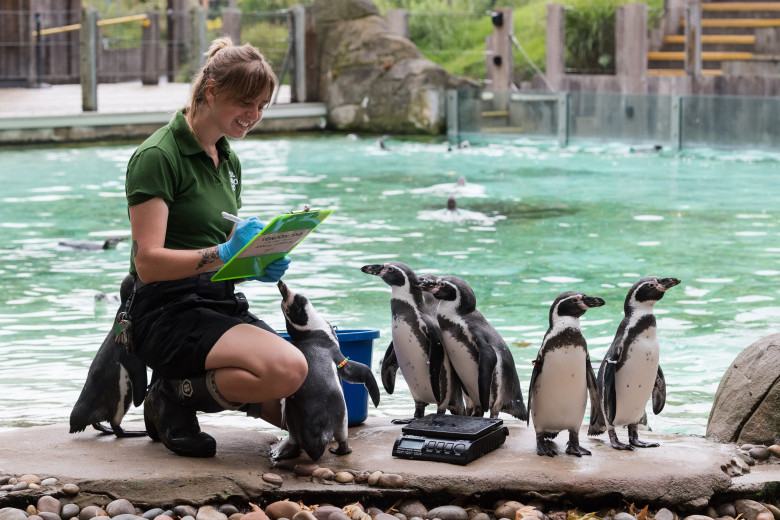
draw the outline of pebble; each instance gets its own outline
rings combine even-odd
[[[374,486],[378,484],[379,478],[383,475],[383,471],[375,471],[370,474],[370,475],[367,481],[370,486]]]
[[[419,500],[407,499],[401,502],[397,507],[397,510],[408,518],[416,517],[425,518],[428,512],[427,508]]]
[[[112,517],[112,520],[138,520],[139,517],[135,514],[124,513],[118,515],[114,517]]]
[[[330,468],[320,467],[312,472],[312,478],[319,478],[325,480],[331,480],[335,478],[335,474]],[[328,519],[323,519],[326,520]]]
[[[756,517],[756,520],[774,520],[774,516],[771,512],[767,510],[758,514]]]
[[[178,505],[174,508],[173,512],[174,516],[178,516],[182,518],[189,516],[194,519],[197,514],[197,510],[192,506],[184,504],[186,505]]]
[[[57,514],[50,512],[43,512],[39,511],[37,516],[38,516],[43,520],[61,520],[61,517]]]
[[[391,488],[400,488],[404,486],[404,480],[402,476],[397,474],[382,474],[378,479],[377,483],[380,487]]]
[[[501,503],[496,505],[494,509],[494,515],[498,520],[505,519],[509,519],[514,520],[516,516],[516,512],[522,508],[523,504],[519,502],[509,500],[511,501],[505,501]]]
[[[38,512],[48,512],[53,513],[59,515],[61,511],[61,504],[56,498],[46,495],[39,498],[37,504],[37,508]]]
[[[227,520],[227,515],[219,511],[212,506],[203,506],[198,509],[196,516],[195,515],[196,520]]]
[[[19,481],[11,486],[11,491],[18,491],[22,490],[27,489],[28,485],[29,484],[25,481]]]
[[[293,471],[296,475],[300,476],[309,477],[313,472],[315,470],[320,467],[318,464],[299,464],[294,466]]]
[[[346,514],[342,512],[334,512],[330,514],[327,520],[352,520]]]
[[[80,489],[77,485],[70,483],[68,483],[64,485],[63,484],[62,491],[65,495],[73,496],[77,495],[80,491]]]
[[[28,505],[25,511],[28,515],[37,515],[38,510],[37,509],[36,507],[32,505]]]
[[[154,508],[147,511],[142,514],[142,518],[149,520],[153,520],[157,518],[157,517],[165,514],[165,511],[161,508]]]
[[[768,460],[772,453],[766,447],[762,446],[757,446],[748,451],[748,454],[754,459],[758,461],[763,461]]]
[[[380,511],[379,513],[373,516],[373,520],[397,520],[395,516],[390,514],[386,513]]]
[[[97,516],[104,516],[106,515],[105,511],[101,508],[94,505],[84,507],[80,512],[78,516],[79,520],[90,520]]]
[[[231,504],[224,504],[218,507],[218,512],[225,514],[229,520],[230,516],[240,513],[237,507]]]
[[[173,520],[173,518],[171,516],[162,514],[155,517],[153,520]]]
[[[68,520],[78,516],[80,509],[78,505],[73,503],[63,504],[60,515],[63,520]]]
[[[437,507],[428,511],[427,518],[431,519],[434,518],[438,518],[441,520],[468,520],[468,513],[461,507],[453,505],[446,505]]]
[[[328,505],[324,505],[315,509],[313,512],[314,515],[317,520],[328,520],[329,516],[333,513],[342,512],[342,509],[335,506]]]
[[[636,520],[636,517],[628,513],[624,512],[620,512],[613,517],[613,520]]]
[[[745,499],[735,500],[734,503],[737,513],[745,520],[757,520],[758,515],[763,512],[768,511],[763,505],[756,501]]]
[[[770,453],[776,457],[780,457],[780,444],[773,444],[767,448]]]
[[[41,479],[37,475],[31,474],[26,474],[19,477],[18,476],[17,482],[25,482],[28,484],[39,484],[41,483]]]
[[[775,520],[780,520],[780,508],[777,507],[771,504],[764,504],[767,509],[774,515]]]
[[[692,515],[685,517],[685,519],[683,520],[715,520],[710,517],[705,515]]]
[[[352,473],[345,471],[340,471],[335,473],[334,478],[335,481],[341,483],[350,483],[354,481],[354,476]]]
[[[135,515],[135,508],[131,502],[125,499],[118,499],[109,503],[106,507],[106,512],[109,516],[113,518],[120,515],[124,514],[128,514]]]
[[[749,452],[741,452],[736,455],[739,459],[740,458],[746,462],[749,466],[754,466],[756,462],[754,458],[750,456]]]
[[[673,512],[666,508],[661,508],[655,515],[655,520],[676,520],[677,516]]]
[[[266,473],[262,475],[263,481],[274,485],[281,486],[283,483],[283,479],[280,475],[273,473]]]
[[[0,520],[27,520],[27,514],[23,510],[9,507],[0,509]]]
[[[301,510],[294,515],[291,520],[316,520],[316,518],[311,511],[303,510]]]
[[[52,477],[44,479],[40,482],[41,486],[53,486],[57,484],[58,480],[58,479]]]
[[[301,506],[295,502],[292,502],[288,500],[278,501],[270,504],[263,510],[271,520],[275,520],[282,518],[292,519],[295,514],[301,510]]]

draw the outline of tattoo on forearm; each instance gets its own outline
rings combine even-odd
[[[214,247],[208,249],[200,250],[201,258],[195,270],[199,270],[205,266],[219,259],[218,248]]]
[[[137,240],[133,240],[132,247],[133,257],[137,256],[138,252],[138,244]]]

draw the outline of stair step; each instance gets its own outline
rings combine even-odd
[[[683,76],[686,74],[684,70],[680,69],[648,69],[646,73],[647,76]],[[714,76],[718,76],[722,75],[722,70],[718,69],[702,69],[702,75]]]
[[[747,52],[728,52],[712,51],[714,52],[703,51],[701,54],[702,61],[714,61],[751,60],[753,57],[753,53]],[[685,61],[685,52],[665,51],[647,52],[647,60],[654,61]]]
[[[737,44],[754,45],[756,39],[755,35],[702,35],[702,44]],[[664,37],[664,43],[675,44],[685,44],[685,35],[668,35]]]
[[[701,6],[702,11],[780,11],[780,2],[710,2],[706,3],[702,3]]]
[[[721,19],[703,19],[701,22],[703,28],[711,28],[715,27],[720,28],[755,28],[776,27],[780,27],[780,18],[725,18]],[[685,18],[680,18],[680,26],[685,26]]]

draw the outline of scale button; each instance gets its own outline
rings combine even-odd
[[[427,447],[430,451],[431,450],[435,449],[436,446],[436,442],[434,441],[430,441],[427,443]]]
[[[466,451],[466,447],[464,444],[460,443],[454,446],[454,450],[455,454],[461,454]]]
[[[447,443],[445,447],[446,451],[451,452],[453,448],[453,443]]]
[[[444,449],[445,443],[443,442],[438,442],[436,446],[437,448],[441,450]]]

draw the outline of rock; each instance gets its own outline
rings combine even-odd
[[[483,512],[479,512],[471,517],[470,520],[490,520],[490,517],[487,513]]]
[[[340,512],[334,512],[330,514],[327,520],[351,520],[349,516],[348,516],[342,511],[338,511]]]
[[[426,59],[410,40],[392,33],[387,22],[372,3],[366,0],[318,0],[313,4],[319,68],[318,86],[327,106],[329,126],[342,130],[352,130],[361,132],[407,134],[412,133],[441,134],[446,122],[446,93],[448,89],[477,86],[468,80],[449,74],[440,66]],[[338,13],[349,13],[341,18]]]
[[[293,515],[293,516],[291,520],[316,520],[316,518],[312,513],[311,511],[306,510],[302,510]]]
[[[408,520],[408,517],[399,512],[397,512],[392,515],[394,516],[399,520]]]
[[[25,512],[29,515],[37,515],[38,510],[35,505],[30,504],[25,508]]]
[[[59,480],[53,477],[52,477],[41,480],[40,485],[43,486],[53,486],[57,484],[58,481]]]
[[[40,485],[41,481],[40,477],[36,475],[32,474],[25,474],[17,478],[17,482],[25,482],[28,484],[36,484]]]
[[[61,520],[61,518],[58,514],[50,512],[43,512],[39,511],[37,515],[38,516],[43,520]]]
[[[715,520],[710,517],[705,515],[692,515],[685,517],[685,519],[683,520]]]
[[[320,506],[316,508],[313,512],[314,515],[317,520],[327,520],[332,513],[337,512],[344,512],[340,508],[330,505],[323,505],[325,506]]]
[[[776,457],[780,457],[780,445],[776,444],[773,444],[767,448],[770,453],[774,456]]]
[[[728,517],[735,518],[737,515],[736,509],[733,503],[729,502],[720,504],[716,508],[716,513],[718,517]]]
[[[131,502],[125,499],[118,499],[111,502],[107,505],[105,510],[109,517],[113,518],[120,515],[127,514],[131,515],[136,516],[135,508]]]
[[[655,520],[677,520],[677,516],[670,510],[666,508],[661,508],[655,515]]]
[[[369,477],[370,477],[371,473],[366,471],[359,471],[354,474],[354,482],[357,483],[363,483],[367,482]]]
[[[264,510],[267,516],[272,520],[276,520],[282,518],[292,519],[295,514],[301,510],[301,506],[294,502],[287,500],[270,503]]]
[[[780,520],[780,508],[768,503],[764,504],[764,505],[774,516],[775,520]]]
[[[263,481],[280,487],[283,483],[283,479],[280,475],[273,473],[266,473],[262,475]]]
[[[767,336],[755,342],[743,350],[732,363],[722,378],[715,396],[706,431],[707,438],[720,442],[735,442],[739,444],[771,444],[776,432],[780,431],[780,414],[775,413],[780,407],[780,380],[778,380],[776,367],[780,366],[780,333]]]
[[[148,510],[141,515],[143,519],[144,518],[148,520],[153,520],[157,517],[165,514],[165,511],[161,508],[154,508]]]
[[[185,505],[179,505],[175,506],[173,512],[174,516],[178,516],[182,518],[189,516],[194,519],[197,514],[197,510],[192,506],[184,504]]]
[[[754,460],[759,461],[763,461],[768,460],[772,453],[766,447],[762,446],[757,446],[748,451],[748,453]]]
[[[80,511],[80,507],[76,504],[71,503],[63,504],[61,510],[60,515],[63,520],[68,520],[77,516]]]
[[[91,505],[93,506],[87,506],[80,510],[79,517],[78,515],[79,520],[90,520],[98,516],[107,516],[106,512],[101,508],[97,506]]]
[[[330,468],[320,467],[312,472],[312,477],[316,478],[320,478],[324,480],[330,480],[334,479],[335,474]]]
[[[736,457],[740,458],[744,461],[750,466],[754,466],[755,464],[755,460],[746,452],[740,452],[736,454]]]
[[[740,457],[734,456],[731,460],[731,464],[742,472],[742,474],[749,473],[750,471],[750,465]]]
[[[4,485],[8,483],[11,477],[6,475],[2,475],[4,476],[0,476],[0,485]]]
[[[64,485],[63,484],[62,490],[63,494],[70,496],[74,496],[78,494],[80,491],[80,489],[76,484],[68,483]]]
[[[42,517],[41,517],[36,514],[34,514],[27,517],[27,520],[43,520]]]
[[[201,506],[195,516],[196,520],[227,520],[227,515],[219,511],[212,506]]]
[[[219,512],[225,514],[228,518],[232,515],[239,513],[239,511],[237,507],[231,504],[224,504],[220,506],[219,505],[218,510]]]
[[[313,472],[315,470],[320,467],[318,464],[312,464],[299,464],[294,466],[293,471],[296,475],[300,476],[309,477]]]
[[[341,483],[350,483],[354,481],[354,477],[351,472],[344,471],[340,471],[335,473],[334,478],[335,481]]]
[[[26,520],[27,514],[23,510],[9,507],[4,508],[0,509],[0,520]]]
[[[636,520],[636,517],[628,513],[624,512],[621,512],[616,514],[613,518],[613,520]]]
[[[434,518],[438,518],[441,520],[468,520],[468,513],[463,508],[452,505],[446,505],[437,507],[428,511],[427,518],[431,519]]]
[[[152,520],[174,520],[172,519],[174,518],[169,515],[162,514],[157,516]]]
[[[740,449],[744,451],[748,451],[754,447],[752,444],[744,444],[740,446]]]
[[[387,513],[381,512],[373,516],[373,520],[397,520],[395,516]]]
[[[758,515],[763,512],[769,512],[763,505],[756,501],[745,499],[734,501],[735,508],[738,514],[742,515],[742,520],[757,520]]]
[[[241,520],[244,516],[244,514],[240,512],[229,516],[228,519],[229,520]],[[267,519],[267,514],[266,517]]]
[[[421,501],[412,499],[405,499],[397,506],[397,510],[408,518],[415,517],[425,518],[428,512],[426,507],[422,503]]]
[[[397,474],[382,474],[379,478],[377,483],[380,487],[391,488],[400,488],[404,486],[404,480],[402,476]]]
[[[767,510],[758,514],[756,517],[756,520],[774,520],[774,516],[771,512]]]
[[[138,520],[140,517],[134,513],[124,513],[117,515],[114,517],[112,517],[112,520]]]
[[[380,477],[383,475],[383,471],[373,471],[369,477],[368,481],[367,481],[369,485],[377,485]]]
[[[61,505],[59,501],[55,498],[51,496],[46,495],[39,497],[37,504],[37,508],[38,512],[48,512],[53,513],[59,515],[61,511]]]
[[[28,488],[28,482],[24,481],[19,481],[12,485],[12,491],[18,491],[23,490]]]

